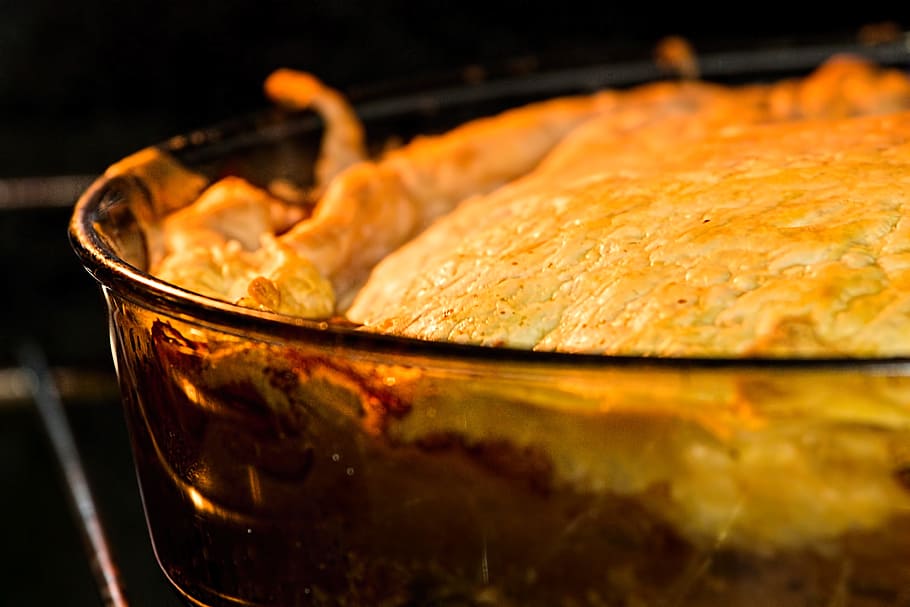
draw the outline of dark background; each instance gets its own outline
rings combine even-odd
[[[49,172],[92,172],[141,144],[261,106],[260,82],[275,67],[286,66],[311,70],[333,85],[348,90],[379,81],[455,69],[472,64],[494,64],[534,55],[568,61],[593,57],[606,60],[623,55],[646,55],[660,36],[677,33],[691,38],[700,50],[719,44],[726,46],[851,35],[864,23],[905,20],[877,2],[847,3],[848,8],[799,3],[730,2],[711,7],[708,3],[592,2],[553,0],[549,2],[483,1],[440,2],[323,0],[287,2],[236,0],[185,2],[178,0],[2,1],[6,12],[0,16],[0,174],[11,177]]]
[[[910,11],[895,11],[875,2],[852,3],[845,9],[809,4],[731,2],[717,6],[686,2],[669,6],[640,2],[588,2],[557,0],[548,3],[473,1],[428,3],[403,1],[217,2],[79,0],[74,2],[0,0],[0,275],[4,280],[0,326],[0,513],[5,529],[0,551],[0,605],[99,605],[99,599],[57,467],[30,398],[14,380],[22,343],[39,343],[53,369],[97,379],[94,385],[65,393],[68,412],[135,605],[172,605],[175,600],[155,567],[147,541],[115,390],[101,296],[90,278],[79,266],[66,241],[66,224],[80,181],[47,190],[47,195],[16,196],[24,178],[39,178],[95,175],[124,155],[175,134],[265,107],[260,83],[275,67],[305,68],[353,96],[367,96],[382,83],[424,79],[478,65],[498,67],[536,62],[556,67],[583,62],[648,58],[656,41],[668,34],[684,34],[699,51],[851,40],[863,24],[887,21],[910,27]]]

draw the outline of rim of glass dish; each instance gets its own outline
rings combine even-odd
[[[910,373],[910,356],[888,357],[774,357],[728,356],[674,357],[548,352],[433,341],[372,333],[353,328],[245,308],[182,289],[144,272],[118,257],[94,227],[101,204],[117,177],[99,176],[77,201],[69,226],[69,241],[88,272],[106,289],[141,306],[223,330],[350,349],[379,354],[415,356],[462,362],[493,362],[581,368],[662,368],[670,370],[750,369],[787,370],[851,370],[902,375]],[[469,85],[464,82],[425,90],[416,85],[409,94],[384,97],[356,104],[357,113],[366,123],[431,108],[437,111],[513,96],[558,94],[567,90],[592,90],[612,86],[626,86],[665,77],[650,60],[619,63],[607,63],[543,72],[532,72]],[[808,70],[827,58],[840,53],[858,54],[880,62],[910,68],[910,32],[901,41],[869,47],[850,43],[722,52],[698,57],[702,75],[706,79]],[[156,147],[182,158],[217,157],[254,144],[271,142],[319,128],[314,116],[284,115],[279,117],[272,111],[265,111],[172,138]]]

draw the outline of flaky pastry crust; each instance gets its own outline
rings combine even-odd
[[[195,202],[159,220],[167,253],[151,270],[162,278],[200,292],[251,307],[313,319],[343,314],[366,330],[431,340],[576,352],[681,356],[720,355],[903,355],[910,319],[905,295],[907,240],[905,199],[910,170],[906,141],[910,134],[910,78],[851,57],[837,57],[806,78],[733,88],[693,81],[668,82],[540,103],[469,123],[443,135],[420,138],[376,160],[362,160],[362,132],[342,97],[308,76],[281,70],[266,83],[271,95],[292,108],[315,106],[328,122],[318,202],[311,214],[237,179],[208,187]]]

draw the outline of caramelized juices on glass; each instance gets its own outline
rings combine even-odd
[[[879,525],[797,545],[754,551],[720,534],[710,539],[686,537],[670,514],[673,479],[636,488],[633,476],[667,465],[650,461],[655,449],[689,441],[711,447],[732,433],[774,434],[779,427],[795,426],[815,440],[820,465],[844,468],[867,465],[832,451],[844,440],[871,440],[891,453],[887,478],[869,479],[905,492],[908,431],[845,420],[806,417],[799,401],[816,385],[846,392],[910,393],[910,383],[903,377],[863,377],[861,371],[792,371],[776,374],[760,369],[593,368],[449,360],[417,355],[390,356],[338,346],[296,343],[209,326],[140,307],[108,293],[117,358],[145,508],[157,558],[171,581],[189,598],[205,605],[569,605],[634,604],[726,605],[897,604],[910,598],[910,523],[906,509]],[[590,471],[597,462],[610,462],[613,488],[566,478],[566,470]],[[737,515],[748,517],[750,504],[743,504]],[[742,396],[731,400],[725,386]],[[625,489],[617,478],[631,476]]]

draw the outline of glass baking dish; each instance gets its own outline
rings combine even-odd
[[[910,367],[907,360],[659,359],[552,354],[415,341],[357,332],[356,328],[295,319],[231,306],[164,283],[145,273],[150,238],[142,230],[141,214],[154,196],[157,176],[128,172],[101,177],[81,198],[72,217],[69,237],[87,269],[100,284],[109,310],[111,340],[147,522],[157,559],[167,577],[190,603],[204,605],[890,605],[910,603]],[[364,103],[358,108],[375,143],[445,129],[469,119],[535,99],[638,82],[661,76],[649,63],[585,67],[460,85]],[[266,113],[176,138],[159,147],[209,177],[238,173],[260,184],[277,177],[307,181],[321,132],[313,116]],[[720,80],[760,80],[803,72],[834,52],[851,48],[813,47],[703,57],[704,76]],[[906,64],[907,48],[901,44],[860,50],[890,64]]]

